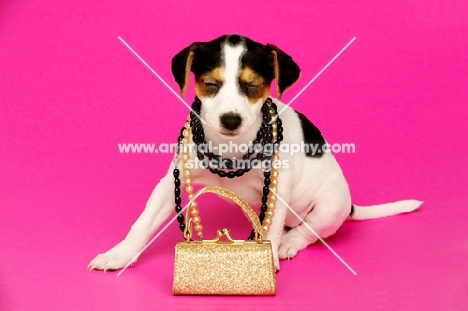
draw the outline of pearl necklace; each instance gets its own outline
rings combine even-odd
[[[228,169],[235,169],[232,160],[223,158],[215,155],[210,151],[204,153],[200,151],[200,145],[205,144],[203,130],[199,118],[192,111],[181,131],[181,134],[178,140],[178,146],[176,156],[174,160],[176,165],[173,172],[175,189],[174,189],[177,217],[180,229],[183,233],[186,227],[185,220],[182,212],[180,193],[180,172],[177,168],[180,159],[179,155],[182,150],[182,162],[183,176],[185,180],[187,196],[190,202],[189,209],[192,223],[196,232],[201,240],[203,236],[202,234],[203,228],[197,204],[194,199],[189,160],[190,160],[190,149],[188,145],[191,137],[194,142],[197,146],[197,156],[199,160],[203,160],[205,156],[213,163],[218,165],[218,168],[209,165],[208,168],[212,174],[216,174],[220,177],[225,177],[232,178],[239,177],[251,170],[253,161],[257,160],[259,164],[263,160],[270,165],[265,165],[264,176],[264,183],[261,210],[259,218],[264,230],[265,234],[269,231],[276,206],[277,197],[276,196],[278,181],[278,165],[279,157],[278,152],[280,143],[283,137],[282,123],[277,113],[277,107],[269,97],[262,106],[262,113],[263,123],[261,128],[258,133],[253,145],[261,143],[264,152],[265,145],[269,143],[273,146],[273,152],[271,155],[271,159],[262,152],[257,153],[256,157],[249,159],[254,153],[250,150],[247,154],[243,156],[243,160],[250,160],[250,164],[243,168],[227,172],[223,170],[219,167],[219,163],[225,163]],[[201,109],[201,101],[196,97],[192,107],[195,112],[199,114]],[[254,239],[255,233],[253,229],[248,239]]]

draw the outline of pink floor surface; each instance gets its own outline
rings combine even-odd
[[[337,1],[258,2],[249,1],[225,2],[138,1],[52,2],[32,0],[16,1],[3,0],[0,4],[0,269],[0,310],[412,310],[468,310],[468,194],[466,154],[468,89],[467,84],[467,5],[465,1],[354,1],[350,4]],[[86,267],[91,258],[119,241],[142,210],[152,189],[166,171],[171,154],[119,154],[117,143],[174,143],[188,111],[118,39],[120,35],[175,89],[169,63],[173,55],[193,41],[210,40],[223,33],[241,33],[263,43],[274,43],[294,57],[302,69],[302,78],[283,96],[286,103],[355,36],[356,40],[292,105],[319,126],[329,142],[356,144],[355,154],[336,154],[347,177],[355,204],[367,205],[409,198],[426,201],[416,213],[370,221],[346,223],[328,242],[358,274],[354,276],[320,243],[307,248],[291,261],[282,261],[276,297],[172,297],[171,288],[175,242],[181,238],[176,226],[171,226],[144,253],[137,264],[118,277],[116,273],[89,272]],[[248,225],[239,211],[223,202],[234,233],[248,231]],[[214,227],[219,221],[219,207],[205,210],[205,220]],[[191,103],[193,90],[185,98]]]

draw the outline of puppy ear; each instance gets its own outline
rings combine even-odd
[[[172,73],[174,77],[176,82],[179,86],[181,91],[182,98],[186,92],[190,77],[190,73],[194,56],[195,56],[195,51],[200,45],[200,43],[196,42],[185,48],[173,57],[171,67]]]
[[[295,83],[298,79],[300,75],[300,70],[298,65],[293,61],[292,57],[288,55],[277,47],[271,44],[267,44],[266,47],[270,59],[270,63],[273,68],[276,82],[277,90],[277,96],[280,100],[283,92]]]

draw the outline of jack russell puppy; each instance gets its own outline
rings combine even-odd
[[[203,124],[204,138],[213,150],[219,150],[222,144],[248,144],[255,140],[257,133],[262,125],[262,106],[269,97],[271,82],[276,80],[277,98],[300,77],[300,69],[291,57],[274,45],[268,44],[264,45],[238,35],[225,35],[209,42],[195,42],[178,53],[172,60],[172,73],[184,97],[192,71],[195,77],[195,91],[199,101],[201,118],[207,122]],[[360,207],[352,204],[349,188],[338,163],[330,152],[323,152],[326,142],[319,130],[301,113],[287,107],[279,116],[283,128],[281,144],[297,144],[302,142],[320,148],[293,153],[279,152],[280,160],[288,164],[278,167],[279,175],[277,193],[278,199],[267,238],[272,244],[275,267],[279,270],[279,259],[289,259],[318,239],[309,226],[323,239],[333,235],[347,218],[359,220],[388,216],[415,210],[421,205],[421,201],[411,200],[366,207]],[[122,268],[135,258],[162,223],[174,212],[174,161],[168,172],[155,187],[142,213],[123,240],[105,253],[97,255],[89,264],[89,269],[112,270]],[[264,185],[264,173],[262,169],[253,169],[236,178],[223,178],[202,167],[191,169],[191,179],[194,184],[221,186],[239,194],[259,213]],[[243,154],[236,150],[222,154],[224,158],[241,159]],[[286,106],[277,99],[272,99],[279,112]],[[185,189],[184,181],[181,177],[180,189]],[[192,151],[191,158],[196,160],[197,154]],[[288,210],[290,206],[301,219]]]

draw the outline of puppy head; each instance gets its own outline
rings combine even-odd
[[[275,46],[270,44],[264,45],[238,35],[226,35],[209,42],[195,42],[178,53],[172,60],[172,73],[181,90],[181,95],[184,96],[190,79],[190,72],[194,72],[195,80],[195,92],[202,102],[201,117],[206,120],[208,129],[222,136],[236,136],[247,132],[257,125],[262,104],[269,96],[271,82],[276,79],[277,95],[281,99],[281,94],[299,78],[300,70],[298,66],[291,57]]]

